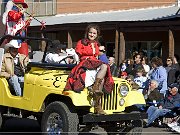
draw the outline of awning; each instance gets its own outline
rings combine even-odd
[[[175,5],[171,5],[173,6],[164,7],[148,8],[139,9],[123,10],[115,11],[97,12],[92,12],[73,14],[59,14],[54,16],[36,17],[41,21],[47,22],[44,24],[46,25],[51,25],[77,23],[81,23],[100,22],[105,22],[131,21],[141,21],[160,20],[167,19],[176,17],[176,14],[179,9],[180,8]],[[35,20],[33,20],[30,26],[40,26],[41,24]]]

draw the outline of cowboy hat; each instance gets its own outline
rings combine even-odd
[[[9,49],[10,47],[17,48],[17,49],[21,47],[18,43],[17,40],[11,40],[10,42],[6,44],[4,48],[5,48],[5,50]]]
[[[12,1],[16,4],[22,4],[23,8],[28,8],[28,6],[25,2],[25,0],[14,0]]]

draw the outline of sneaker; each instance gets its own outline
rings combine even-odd
[[[169,126],[167,127],[173,128],[171,127],[177,126],[177,122],[174,122],[166,124]]]
[[[148,119],[143,119],[143,123],[145,126],[148,122]]]
[[[172,129],[173,130],[179,133],[180,133],[180,126],[173,126]]]

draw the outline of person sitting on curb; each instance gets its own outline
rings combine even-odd
[[[18,52],[18,48],[20,48],[19,44],[18,44],[17,40],[11,40],[10,42],[5,45],[5,47],[6,53],[5,53],[3,58],[1,71],[0,76],[5,77],[12,86],[14,89],[17,96],[22,96],[22,92],[20,84],[22,82],[24,82],[24,77],[25,69],[29,61],[29,58],[23,54],[19,54]]]
[[[169,87],[169,91],[163,100],[158,107],[154,106],[150,106],[147,111],[148,115],[148,121],[146,127],[150,126],[150,124],[152,124],[155,119],[161,116],[163,116],[169,112],[173,109],[178,105],[180,104],[180,93],[179,95],[178,90],[179,86],[176,84],[171,84]]]
[[[147,100],[145,101],[149,102],[153,102],[153,100],[160,101],[161,101],[163,97],[162,93],[161,95],[158,89],[158,82],[155,80],[151,80],[150,79],[149,88],[147,91]]]
[[[152,105],[157,106],[159,102],[163,99],[163,95],[161,94],[160,93],[158,89],[158,82],[155,80],[150,80],[149,84],[149,88],[147,90],[145,89],[143,90],[143,94],[145,98],[146,102],[146,107],[148,107]]]

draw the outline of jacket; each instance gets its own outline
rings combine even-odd
[[[10,76],[14,75],[14,59],[11,55],[10,53],[5,53],[3,58],[1,71],[0,76],[7,78],[12,77]],[[20,66],[23,70],[25,73],[25,68],[27,65],[29,61],[29,58],[26,56],[22,54],[16,54],[20,56],[19,57]]]
[[[106,55],[107,54],[103,54],[99,56],[99,60],[100,60],[106,64],[108,64],[108,59]]]
[[[167,86],[167,74],[166,69],[162,66],[160,66],[158,67],[152,71],[152,73],[150,77],[150,78],[155,80],[158,81],[159,85],[159,87],[160,93],[161,93],[165,94],[168,89]]]
[[[163,99],[163,95],[161,94],[160,93],[158,89],[156,87],[153,91],[152,90],[148,96],[147,101],[148,102],[153,102],[153,100],[160,101]]]
[[[99,53],[99,49],[98,42],[94,42],[95,48],[95,52],[93,55],[93,49],[92,49],[90,41],[86,40],[88,39],[83,39],[79,41],[78,41],[77,45],[75,49],[75,50],[78,55],[80,59],[80,61],[81,61],[88,58],[95,60],[97,60],[98,55]]]
[[[118,77],[119,75],[118,67],[117,67],[115,63],[114,63],[110,66],[110,70],[113,77]]]
[[[86,70],[94,70],[96,69],[103,64],[103,62],[97,59],[98,53],[99,55],[99,50],[98,43],[96,42],[94,42],[95,46],[95,51],[93,54],[93,50],[90,43],[86,40],[82,39],[84,40],[80,40],[77,44],[76,49],[75,49],[77,54],[78,54],[80,58],[80,62],[74,67],[68,77],[68,79],[64,90],[72,90],[79,93],[85,88],[85,84]],[[104,78],[104,88],[106,93],[110,93],[113,90],[114,86],[114,82],[110,71],[110,67],[108,65],[107,70],[107,72],[105,77]]]
[[[171,109],[175,108],[175,107],[180,105],[180,95],[178,92],[177,94],[173,96],[169,93],[165,96],[164,100],[160,103],[162,105],[163,109]]]

